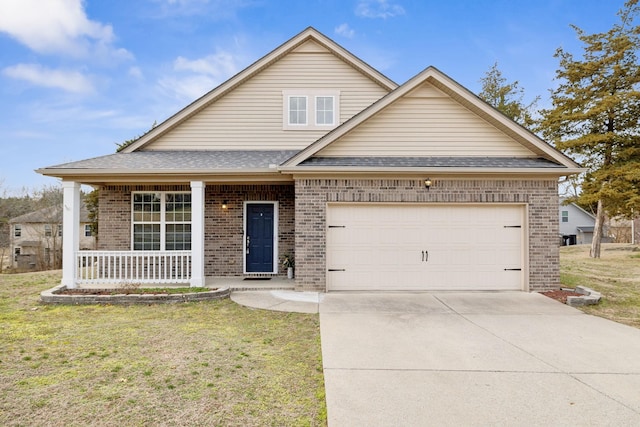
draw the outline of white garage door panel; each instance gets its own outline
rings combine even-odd
[[[522,255],[524,207],[516,205],[396,205],[347,204],[329,206],[327,213],[327,290],[519,290],[523,288]]]

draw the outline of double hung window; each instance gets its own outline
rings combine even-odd
[[[153,193],[133,193],[132,209],[133,239],[133,250],[191,250],[191,193],[161,192]]]
[[[285,90],[283,93],[283,129],[288,130],[302,130],[329,129],[337,125],[339,114],[339,91],[327,90]]]

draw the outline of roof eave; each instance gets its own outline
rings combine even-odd
[[[539,175],[558,176],[556,177],[571,175],[586,171],[586,169],[580,168],[528,168],[480,167],[387,167],[383,168],[377,167],[355,167],[333,166],[291,166],[278,168],[284,173],[289,173],[298,175],[305,174],[334,173],[379,174],[387,174],[391,173],[398,174],[424,174],[431,173],[441,175],[480,175],[484,174],[491,175]]]

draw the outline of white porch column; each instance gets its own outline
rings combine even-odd
[[[191,263],[192,271],[190,287],[203,287],[205,284],[204,267],[205,263],[204,256],[205,229],[204,224],[205,196],[205,184],[201,181],[191,181],[191,207],[192,211],[191,232]]]
[[[76,253],[79,249],[80,204],[80,184],[72,181],[62,181],[63,191],[63,220],[62,265],[63,271],[61,284],[69,288],[76,288],[75,280],[76,270]]]

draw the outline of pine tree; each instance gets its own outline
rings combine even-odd
[[[576,58],[570,53],[560,48],[555,52],[561,66],[555,73],[560,86],[552,92],[552,108],[542,111],[540,129],[545,138],[553,142],[557,148],[577,157],[588,170],[584,178],[579,202],[583,204],[597,204],[596,222],[590,256],[599,259],[605,212],[612,216],[621,215],[629,217],[640,208],[640,128],[638,122],[640,115],[640,67],[638,63],[636,53],[640,47],[640,27],[632,23],[640,10],[637,0],[628,0],[619,12],[620,22],[607,32],[588,35],[576,26],[572,26],[583,44],[582,58]]]
[[[516,122],[526,127],[531,127],[534,123],[532,116],[532,111],[539,99],[537,96],[531,103],[527,105],[523,103],[524,93],[524,89],[520,87],[518,81],[507,83],[507,79],[503,77],[502,73],[498,68],[497,61],[486,73],[484,77],[479,80],[482,84],[482,89],[478,96],[486,102]]]

